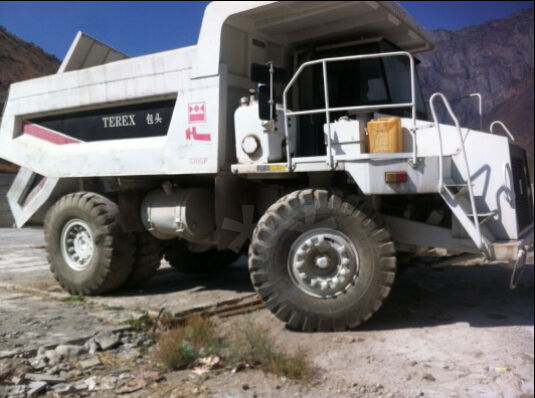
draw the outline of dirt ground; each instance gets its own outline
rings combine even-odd
[[[133,381],[146,371],[158,371],[163,377],[157,382],[146,383],[143,388],[126,396],[141,397],[324,397],[534,397],[534,325],[533,266],[526,268],[521,284],[514,292],[508,289],[509,271],[497,266],[480,266],[452,266],[436,269],[418,267],[410,268],[399,274],[390,297],[381,310],[364,326],[355,331],[339,333],[299,333],[287,329],[266,310],[221,320],[225,327],[232,327],[249,319],[267,328],[279,344],[290,350],[303,347],[316,370],[316,375],[310,384],[305,384],[248,369],[235,373],[227,369],[215,369],[199,377],[190,370],[168,372],[154,361],[152,349],[131,348],[130,342],[140,337],[135,334],[123,334],[124,344],[115,350],[99,354],[102,362],[107,355],[126,356],[135,351],[136,359],[117,369],[107,365],[85,370],[76,378],[111,377],[119,384],[122,377]],[[149,310],[156,311],[163,307],[173,313],[250,295],[253,291],[248,278],[245,259],[241,259],[226,272],[212,275],[188,276],[176,273],[164,264],[158,275],[142,290],[120,292],[111,296],[80,301],[68,299],[50,276],[44,256],[41,230],[0,230],[0,394],[13,384],[12,376],[34,371],[28,363],[38,348],[68,342],[80,344],[96,334],[124,325],[125,320]],[[71,396],[115,397],[117,389],[76,392]]]

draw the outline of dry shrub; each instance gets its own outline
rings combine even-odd
[[[229,358],[232,363],[246,363],[270,373],[298,380],[309,381],[313,374],[313,369],[304,351],[299,346],[295,351],[291,352],[286,351],[283,347],[277,345],[267,330],[252,323],[252,322],[248,322],[239,328],[231,343]]]
[[[215,325],[210,319],[197,316],[193,316],[186,321],[184,325],[164,332],[160,337],[156,354],[158,360],[171,369],[181,369],[186,368],[193,364],[199,358],[210,355],[218,355],[223,345],[223,340],[216,331]]]

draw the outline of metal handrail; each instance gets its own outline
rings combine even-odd
[[[450,117],[453,121],[458,132],[461,151],[467,175],[467,182],[466,180],[469,195],[473,218],[473,223],[477,233],[477,241],[475,242],[478,248],[481,249],[482,244],[480,228],[475,202],[469,165],[463,138],[459,122],[452,110],[448,100],[443,93],[437,92],[430,97],[429,103],[432,115],[435,124],[437,128],[439,141],[439,184],[438,188],[441,193],[444,187],[443,178],[443,164],[444,156],[443,152],[441,128],[436,113],[434,105],[434,100],[439,97],[443,102]]]
[[[469,94],[470,97],[476,97],[478,100],[478,107],[479,123],[479,127],[480,131],[483,131],[483,122],[482,103],[482,96],[480,93],[477,92]]]
[[[489,129],[490,134],[494,134],[493,129],[493,128],[495,125],[499,125],[507,134],[511,140],[512,141],[513,141],[514,143],[515,139],[513,135],[505,125],[504,123],[498,120],[494,121],[490,124]]]
[[[417,149],[415,132],[416,130],[416,116],[415,73],[414,60],[412,56],[409,52],[401,51],[396,52],[380,53],[327,58],[319,59],[306,62],[300,65],[286,86],[283,92],[284,127],[285,131],[286,144],[287,166],[288,170],[292,171],[292,162],[290,148],[288,126],[288,117],[311,114],[325,113],[327,126],[327,162],[332,169],[334,166],[334,162],[332,150],[331,134],[330,112],[380,109],[391,108],[412,108],[412,113],[413,129],[409,131],[413,138],[413,163],[416,164],[417,158]],[[329,108],[329,96],[327,76],[327,63],[366,59],[397,57],[408,57],[410,66],[411,90],[411,97],[410,102],[397,103],[380,105],[365,105]],[[325,108],[302,111],[295,111],[289,112],[287,108],[287,95],[301,73],[307,66],[322,64],[325,106]]]

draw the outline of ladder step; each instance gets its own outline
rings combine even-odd
[[[468,190],[468,184],[466,183],[453,183],[447,182],[445,183],[444,184],[444,188],[455,198],[465,194]]]
[[[484,224],[494,217],[497,213],[497,211],[490,211],[492,212],[478,213],[476,214],[479,224],[482,225]],[[467,214],[467,216],[473,219],[474,218],[474,214]]]

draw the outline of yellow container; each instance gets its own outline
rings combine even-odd
[[[400,117],[389,117],[387,118],[380,118],[371,120],[367,123],[369,147],[370,153],[396,153],[403,152],[402,134]]]

